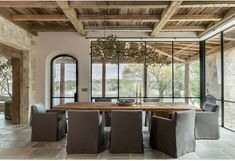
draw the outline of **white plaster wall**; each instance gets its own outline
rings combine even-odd
[[[47,105],[49,105],[50,97],[50,60],[55,56],[61,54],[68,54],[72,55],[78,59],[78,72],[79,90],[78,88],[79,96],[79,101],[89,101],[89,82],[90,63],[89,65],[90,59],[90,54],[89,56],[90,48],[90,41],[80,36],[76,33],[62,33],[64,32],[58,33],[48,32],[46,33],[39,33],[38,38],[36,44],[36,53],[35,70],[36,76],[35,80],[36,102],[43,102],[45,101]],[[81,89],[84,88],[88,88],[88,92],[82,92]]]

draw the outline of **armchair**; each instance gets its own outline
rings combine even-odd
[[[31,139],[33,141],[55,141],[59,140],[63,138],[67,132],[67,124],[65,114],[65,112],[54,112],[50,110],[47,110],[44,104],[43,103],[39,103],[31,106],[31,124],[32,128]]]
[[[218,122],[219,114],[219,107],[218,105],[207,102],[206,102],[203,107],[203,111],[202,112],[198,112],[196,113],[195,128],[195,138],[198,139],[218,139],[220,138],[220,134]]]
[[[169,155],[176,158],[190,152],[194,152],[195,150],[195,140],[194,136],[195,118],[195,111],[193,110],[189,110],[187,111],[175,112],[172,119],[170,119],[154,116],[152,118],[150,137],[150,146],[154,149],[156,149],[168,154]]]

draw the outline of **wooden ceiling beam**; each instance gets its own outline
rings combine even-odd
[[[178,7],[181,8],[215,8],[230,7],[235,7],[235,2],[233,1],[225,1],[221,0],[223,1],[210,1],[212,2],[206,1],[201,2],[193,1],[195,2],[191,1],[192,2],[187,1],[183,2],[181,6]]]
[[[204,15],[206,14],[199,14],[195,15],[176,15],[172,16],[172,18],[168,21],[174,21],[172,22],[177,21],[219,21],[223,18],[221,16],[210,14]]]
[[[157,8],[161,9],[162,8],[166,8],[169,4],[170,3],[166,1],[164,2],[158,2],[154,1],[150,2],[140,2],[136,1],[134,2],[128,1],[116,2],[112,1],[114,2],[84,2],[74,1],[70,1],[69,5],[73,8],[86,8],[95,9],[99,8],[108,9],[129,9],[127,8],[136,9],[144,9],[153,8]]]
[[[151,32],[152,30],[152,28],[151,27],[137,26],[104,26],[106,27],[102,26],[86,26],[84,29],[84,30],[89,32],[104,31],[105,28],[105,31],[115,31],[119,32],[117,31],[124,32]]]
[[[3,8],[57,8],[58,6],[56,2],[52,1],[0,1],[0,7]]]
[[[160,21],[160,16],[158,15],[82,15],[78,16],[78,18],[80,21],[105,21],[103,20],[108,21],[134,21],[151,22],[156,22]]]
[[[84,31],[82,22],[77,19],[77,14],[75,10],[75,9],[70,7],[68,1],[57,1],[58,6],[59,6],[70,21],[74,27],[81,36],[85,36],[88,34]]]
[[[170,2],[172,3],[165,9],[164,10],[162,13],[161,19],[160,22],[156,22],[153,29],[152,33],[149,35],[153,36],[157,35],[166,24],[171,18],[181,4],[183,2],[181,1],[172,1],[174,2]]]
[[[67,17],[64,15],[55,14],[51,15],[50,14],[48,15],[13,15],[12,18],[14,21],[69,21]]]
[[[105,31],[114,31],[119,32],[117,31],[124,32],[149,32],[153,31],[151,27],[137,26],[98,26],[85,26],[84,28],[84,32],[91,32],[104,31],[105,28]],[[34,26],[30,28],[30,31],[37,32],[35,31],[44,32],[52,32],[50,31],[59,32],[63,32],[61,31],[68,32],[72,32],[77,31],[72,28],[68,26]],[[200,26],[166,26],[161,30],[164,32],[171,32],[173,31],[178,32],[197,31],[202,31],[204,28]]]
[[[206,28],[203,26],[166,26],[162,28],[161,31],[162,32],[169,32],[173,31],[178,32],[194,32],[201,31],[205,31]]]

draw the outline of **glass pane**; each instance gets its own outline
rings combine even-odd
[[[67,103],[74,102],[74,98],[52,98],[52,106],[57,106],[55,105],[63,104]]]
[[[13,86],[12,81],[12,59],[7,57],[1,56],[0,54],[0,101],[4,101],[10,99],[10,98],[12,95],[12,84]]]
[[[217,99],[221,99],[221,55],[220,57],[221,51],[220,38],[220,34],[217,35],[211,38],[206,41],[206,95],[211,95],[217,98]]]
[[[174,42],[174,89],[174,93],[175,97],[199,97],[200,89],[200,76],[199,55],[199,43],[197,42]]]
[[[52,90],[53,96],[54,97],[74,97],[74,93],[76,93],[76,60],[75,60],[72,58],[66,56],[62,56],[57,58],[53,61],[53,76],[52,80],[53,82],[52,87],[53,85],[53,92]]]
[[[232,28],[224,32],[224,99],[230,101],[235,101],[235,33],[235,27],[232,27]]]
[[[186,91],[185,83],[185,64],[183,63],[175,63],[174,66],[174,93],[175,97],[184,97],[185,95],[185,89]]]
[[[119,67],[119,80],[120,78],[119,84],[119,96],[122,97],[136,97],[136,92],[141,93],[141,96],[143,96],[143,91],[144,91],[143,87],[144,67],[143,62],[136,62],[136,58],[135,60],[128,52],[124,55],[118,57],[120,62]],[[132,47],[142,47],[140,46],[145,44],[141,42],[125,42],[125,47],[126,49],[130,49]],[[142,55],[139,57],[143,57]],[[145,53],[140,53],[143,54]]]
[[[225,102],[224,105],[224,123],[225,127],[227,127],[235,130],[235,103],[233,103]]]
[[[102,97],[102,64],[92,64],[92,97]]]
[[[171,97],[172,95],[172,66],[171,62],[172,52],[172,43],[168,42],[163,42],[159,43],[153,42],[147,42],[147,46],[150,46],[154,48],[157,54],[161,55],[165,55],[168,60],[169,60],[169,64],[148,64],[147,71],[147,97]]]
[[[106,88],[105,96],[108,97],[117,97],[118,95],[118,65],[116,64],[106,64],[106,81],[105,79],[106,84],[105,88]]]
[[[76,92],[76,64],[65,64],[65,97],[74,97],[74,95]]]
[[[143,64],[131,63],[123,64],[123,63],[119,65],[119,69],[120,75],[119,77],[120,81],[120,90],[119,88],[120,93],[120,97],[136,97],[136,92],[138,89],[138,94],[141,88],[142,94],[143,97],[143,72],[144,68]]]

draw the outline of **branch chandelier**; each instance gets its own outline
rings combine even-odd
[[[109,62],[115,64],[119,62],[120,63],[128,62],[143,63],[159,66],[165,65],[169,65],[171,62],[170,58],[164,55],[162,55],[157,51],[153,47],[145,45],[145,43],[139,42],[129,42],[127,43],[123,41],[119,41],[117,37],[113,35],[105,36],[105,16],[107,13],[107,9],[104,15],[104,37],[102,38],[98,38],[96,42],[91,46],[91,50],[92,58],[93,58],[100,62]]]

